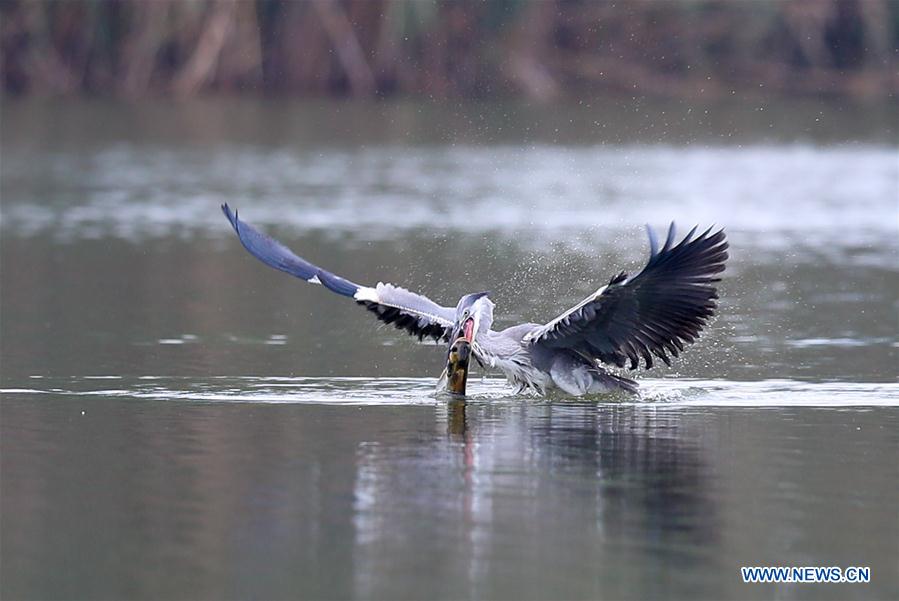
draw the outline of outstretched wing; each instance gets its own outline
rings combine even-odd
[[[454,323],[455,309],[441,306],[426,297],[390,284],[379,283],[374,287],[361,286],[325,270],[299,257],[283,245],[238,218],[237,211],[232,211],[226,203],[221,208],[236,232],[243,246],[255,257],[267,265],[314,284],[319,284],[336,293],[353,299],[375,314],[378,319],[416,336],[420,339],[427,337],[448,340]]]
[[[531,344],[570,349],[584,356],[622,367],[630,360],[630,369],[637,369],[642,357],[646,370],[653,366],[653,354],[670,366],[669,353],[676,357],[686,344],[692,343],[714,313],[718,296],[715,285],[721,279],[717,275],[724,271],[728,245],[723,229],[713,233],[710,229],[693,239],[696,227],[678,244],[674,246],[675,228],[672,222],[663,248],[659,249],[654,233],[647,227],[651,248],[650,259],[642,271],[632,279],[622,273],[577,305],[546,324],[530,332],[526,338]]]

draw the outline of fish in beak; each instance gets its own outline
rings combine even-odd
[[[478,324],[476,315],[463,320],[454,330],[451,338],[453,342],[448,350],[446,368],[441,379],[445,378],[447,392],[456,395],[465,395],[470,362],[472,351],[472,345]]]
[[[446,377],[446,389],[450,394],[457,395],[465,395],[470,358],[471,358],[471,342],[463,336],[457,339],[451,346],[449,351],[445,373]]]

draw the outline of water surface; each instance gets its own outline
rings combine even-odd
[[[3,104],[0,173],[0,488],[3,598],[50,598],[887,598],[899,595],[899,383],[896,109],[808,103],[706,106],[623,102],[548,108],[513,105],[319,105],[270,102]],[[306,257],[363,284],[390,280],[452,305],[463,292],[491,289],[499,326],[550,319],[623,269],[638,270],[648,251],[643,223],[725,226],[732,248],[717,321],[674,366],[640,374],[641,395],[585,399],[516,397],[496,374],[475,375],[468,404],[452,403],[433,392],[444,351],[378,325],[354,304],[262,266],[243,251],[217,207],[224,200]],[[871,566],[869,585],[743,585],[738,574],[740,565]]]

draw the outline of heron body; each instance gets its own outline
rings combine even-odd
[[[379,283],[374,286],[362,286],[308,262],[242,220],[226,203],[221,207],[245,248],[263,263],[356,301],[379,319],[421,339],[431,338],[451,345],[461,337],[469,342],[474,356],[481,365],[501,371],[518,392],[544,393],[556,388],[575,396],[616,390],[637,391],[636,381],[607,371],[604,365],[651,369],[657,359],[667,364],[697,338],[715,312],[717,296],[716,284],[725,268],[728,244],[724,232],[707,230],[697,236],[695,227],[677,244],[673,222],[662,247],[649,227],[650,257],[645,267],[632,278],[622,272],[572,308],[545,324],[525,323],[497,331],[492,329],[495,305],[484,292],[463,295],[454,308],[443,306],[422,295],[391,284]]]

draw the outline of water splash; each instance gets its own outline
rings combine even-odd
[[[216,377],[204,380],[158,376],[131,377],[108,375],[75,377],[59,381],[40,380],[44,387],[32,386],[0,389],[3,395],[47,395],[88,398],[95,397],[173,402],[287,404],[319,404],[357,406],[378,405],[443,405],[446,399],[436,391],[436,378],[294,377]],[[749,407],[835,407],[899,406],[899,383],[807,382],[783,379],[747,381],[684,379],[642,379],[638,396],[602,395],[589,398],[572,398],[557,394],[547,398],[515,396],[504,379],[484,378],[471,382],[468,403],[581,403],[654,406],[661,409],[684,407],[720,406]],[[97,388],[98,379],[118,381],[115,388]]]

